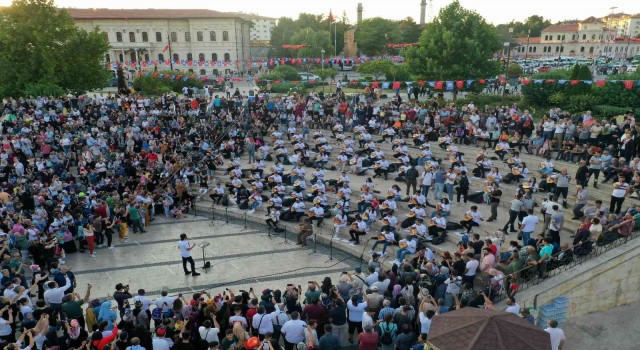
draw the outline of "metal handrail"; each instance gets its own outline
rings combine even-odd
[[[498,280],[502,287],[497,293],[491,287],[491,279],[484,284],[482,289],[488,289],[488,297],[494,301],[500,301],[519,292],[557,275],[563,271],[571,269],[594,257],[596,257],[617,247],[624,244],[640,235],[640,231],[632,231],[628,236],[622,237],[604,245],[593,244],[591,251],[585,255],[573,255],[573,259],[569,263],[556,265],[551,269],[546,270],[547,276],[543,278],[538,274],[536,265],[529,265]],[[552,255],[551,262],[556,261],[561,252]],[[532,307],[537,308],[537,294]],[[573,250],[580,245],[574,245]],[[515,283],[516,287],[512,288]]]

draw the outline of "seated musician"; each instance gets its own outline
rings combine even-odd
[[[495,152],[501,160],[504,160],[504,156],[509,152],[510,147],[509,143],[505,140],[503,141],[499,141],[495,147]]]
[[[396,259],[393,263],[401,264],[407,254],[415,254],[417,246],[417,242],[415,236],[410,236],[410,239],[403,239],[398,242],[400,249],[397,250],[397,255]]]
[[[383,248],[380,254],[384,256],[386,254],[386,250],[388,246],[395,243],[396,242],[394,233],[390,231],[387,231],[383,230],[378,236],[376,241],[373,245],[369,253],[374,253],[376,248],[379,244],[383,244]]]
[[[439,236],[439,234],[446,231],[446,218],[442,217],[441,213],[440,212],[436,212],[436,216],[431,219],[428,229],[429,235],[434,237],[434,238]]]
[[[214,203],[219,204],[224,196],[225,191],[220,182],[217,182],[215,187],[210,190],[209,198],[210,197]]]
[[[359,245],[360,241],[359,236],[364,235],[366,235],[367,230],[367,226],[360,215],[356,216],[356,222],[354,222],[351,226],[349,232],[351,238],[348,240],[353,242],[349,245]]]
[[[467,233],[470,233],[473,226],[479,226],[481,221],[483,221],[482,214],[478,211],[478,207],[474,205],[470,207],[470,210],[465,213],[464,219],[460,221],[460,225],[467,229]]]
[[[325,212],[323,207],[322,207],[320,202],[316,202],[314,206],[315,207],[310,208],[308,215],[311,222],[317,222],[317,227],[320,228],[324,219],[324,214]]]

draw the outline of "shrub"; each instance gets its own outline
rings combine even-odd
[[[596,105],[592,107],[595,116],[606,118],[609,118],[624,114],[628,112],[629,108],[611,106],[609,105]],[[636,115],[638,114],[636,111]]]
[[[567,99],[566,104],[563,108],[572,113],[580,112],[584,111],[591,110],[593,106],[597,105],[601,99],[596,96],[592,94],[585,94],[583,95],[579,95],[569,96]]]
[[[564,105],[567,100],[567,96],[562,92],[558,91],[549,96],[548,102],[551,104],[556,105],[560,105],[558,106]]]
[[[289,93],[291,92],[306,93],[307,89],[308,88],[304,87],[304,83],[296,83],[288,82],[286,83],[272,83],[272,87],[271,92],[274,93]]]
[[[274,80],[280,79],[278,80],[285,80],[290,81],[299,80],[298,70],[295,68],[291,66],[285,65],[279,65],[272,70],[271,73],[279,78],[275,79]]]

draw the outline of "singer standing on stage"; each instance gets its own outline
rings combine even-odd
[[[182,259],[182,263],[185,274],[186,275],[199,276],[200,274],[195,271],[195,263],[193,259],[190,251],[196,246],[195,244],[191,245],[188,243],[187,236],[184,232],[180,236],[180,240],[178,244],[178,248],[180,252]],[[191,267],[191,271],[188,271],[187,266],[188,261]]]

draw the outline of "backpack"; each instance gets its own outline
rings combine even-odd
[[[384,345],[390,345],[393,343],[393,339],[391,334],[391,330],[387,328],[386,331],[384,328],[382,323],[380,326],[380,327],[382,334],[380,338],[380,342]],[[388,328],[388,323],[387,326]]]

